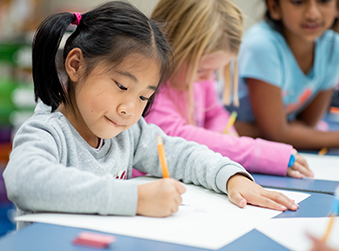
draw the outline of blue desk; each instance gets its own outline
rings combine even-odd
[[[72,245],[72,240],[81,232],[85,229],[67,227],[40,223],[35,223],[9,236],[3,237],[0,241],[0,250],[21,251],[37,251],[41,250],[46,251],[98,251],[99,249],[85,247]],[[197,248],[186,246],[143,239],[113,234],[117,240],[116,242],[110,245],[109,249],[103,249],[105,250],[124,251],[128,250],[147,251],[167,251],[171,250],[182,251],[207,251],[208,249]],[[275,242],[263,234],[256,230],[254,230],[219,250],[221,251],[242,250],[269,250],[284,251],[289,250]],[[94,233],[98,231],[90,231]]]
[[[25,250],[43,251],[47,250],[52,251],[89,251],[100,250],[98,249],[72,245],[72,241],[80,232],[88,230],[41,223],[35,223],[19,231],[1,238],[0,239],[0,250],[20,251]],[[208,249],[203,249],[162,242],[155,241],[125,236],[113,234],[117,237],[117,241],[111,245],[109,250],[120,251],[120,250],[157,251],[161,250],[164,251],[170,250],[185,251],[205,251]],[[333,196],[325,194],[311,193],[311,196],[300,203],[300,207],[296,212],[288,211],[276,216],[280,218],[287,217],[319,217],[328,216],[330,206],[332,202]],[[219,250],[220,251],[249,250],[265,250],[286,251],[287,249],[256,230],[253,230],[245,235]]]
[[[339,185],[338,181],[319,180],[309,179],[298,179],[287,177],[276,176],[260,174],[253,174],[255,182],[264,187],[269,188],[274,188],[297,191],[306,192],[320,193],[333,195],[335,190]]]

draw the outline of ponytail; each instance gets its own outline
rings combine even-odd
[[[33,79],[34,83],[35,101],[37,102],[39,98],[47,105],[52,107],[52,112],[56,110],[60,104],[68,102],[68,98],[65,91],[65,88],[59,80],[55,59],[61,40],[68,26],[76,20],[76,15],[69,13],[60,13],[51,16],[44,20],[39,27],[35,35],[33,43],[32,62]]]

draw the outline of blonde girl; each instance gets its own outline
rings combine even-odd
[[[174,60],[174,71],[156,99],[154,108],[146,118],[146,122],[156,124],[162,128],[168,135],[177,136],[206,145],[211,149],[242,164],[248,171],[294,177],[313,176],[312,172],[308,168],[306,161],[300,156],[294,152],[291,145],[282,144],[246,137],[236,137],[236,132],[233,127],[230,134],[222,134],[230,116],[219,100],[216,90],[215,79],[222,76],[225,80],[224,102],[229,103],[229,97],[231,93],[231,79],[234,79],[233,96],[237,96],[237,76],[236,71],[237,67],[236,58],[241,40],[243,18],[241,12],[233,2],[228,0],[161,0],[156,7],[151,17],[155,21],[164,23],[164,32],[173,48]],[[234,77],[230,75],[232,62],[234,62]]]

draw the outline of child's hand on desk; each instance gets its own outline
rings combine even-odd
[[[242,208],[246,205],[250,204],[281,211],[285,211],[287,209],[295,211],[299,206],[292,200],[288,198],[288,197],[281,193],[266,190],[257,184],[246,177],[240,174],[236,174],[230,178],[227,183],[227,188],[229,200],[236,205]]]
[[[138,186],[138,197],[137,214],[146,216],[161,217],[169,216],[173,213],[178,211],[178,207],[182,202],[181,194],[182,194],[187,190],[182,183],[176,180],[169,178],[165,178],[157,181],[141,185]]]
[[[287,176],[297,178],[303,178],[304,176],[309,177],[314,177],[314,175],[312,171],[310,170],[308,165],[306,159],[299,155],[300,154],[295,154],[295,161],[293,165],[289,168],[287,168]]]

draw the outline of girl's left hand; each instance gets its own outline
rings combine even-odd
[[[283,194],[278,192],[266,190],[259,185],[244,176],[240,174],[236,174],[230,178],[227,183],[227,188],[229,200],[236,205],[242,208],[246,205],[250,204],[275,210],[284,211],[288,209],[295,211],[300,206]]]

